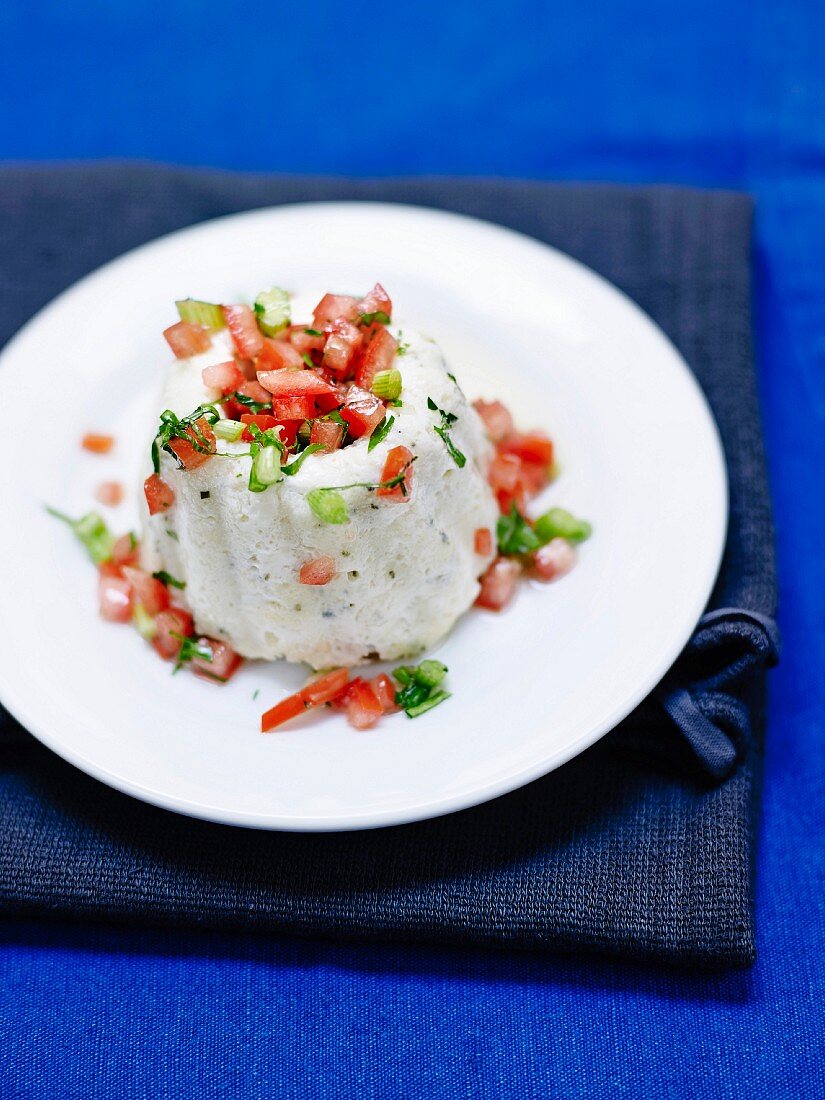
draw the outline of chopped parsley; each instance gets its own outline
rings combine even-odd
[[[498,518],[496,529],[499,550],[502,555],[521,556],[530,554],[542,545],[543,540],[513,504],[509,513]]]
[[[248,396],[235,391],[235,392],[223,398],[221,402],[232,401],[236,402],[247,408],[253,413],[259,413],[271,408],[271,402],[262,402],[256,401]]]
[[[197,425],[197,420],[204,419],[212,426],[221,418],[214,405],[203,405],[181,419],[170,409],[164,410],[160,416],[160,426],[152,444],[151,453],[154,472],[160,473],[160,452],[165,451],[173,456],[179,468],[184,468],[182,463],[169,445],[173,438],[185,439],[198,452],[211,455],[215,453],[214,446]]]
[[[196,635],[186,636],[170,630],[170,635],[181,642],[181,646],[177,656],[176,663],[173,669],[174,674],[187,663],[196,658],[211,663],[213,656],[212,648],[208,644],[205,639],[201,638]]]
[[[182,591],[186,586],[186,582],[180,581],[164,570],[153,572],[152,576],[163,583],[164,585],[173,587]]]
[[[369,439],[368,448],[368,452],[373,450],[378,444],[384,440],[391,429],[395,420],[394,416],[385,416],[379,424],[375,428]]]
[[[359,318],[359,323],[366,325],[370,325],[377,322],[385,325],[390,324],[391,318],[386,312],[380,310],[370,313],[362,313]]]
[[[432,399],[428,396],[427,403],[429,409],[438,413],[441,418],[441,425],[435,425],[433,429],[443,441],[447,450],[457,467],[462,468],[466,465],[466,456],[455,446],[450,435],[450,430],[458,418],[455,414],[440,409]]]

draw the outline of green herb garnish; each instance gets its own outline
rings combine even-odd
[[[447,450],[457,467],[462,468],[466,465],[466,456],[455,446],[450,435],[450,430],[458,418],[455,414],[441,410],[429,396],[426,402],[429,409],[438,413],[441,418],[441,426],[435,425],[433,429],[443,441]]]
[[[170,635],[181,642],[181,647],[177,656],[173,674],[180,670],[184,664],[195,658],[211,663],[213,656],[213,651],[209,645],[197,635],[185,636],[176,632],[170,631]]]
[[[169,445],[172,438],[180,438],[188,441],[197,452],[208,454],[215,454],[215,448],[202,432],[196,422],[200,419],[206,419],[210,425],[214,425],[221,418],[214,405],[202,405],[185,417],[179,418],[170,408],[161,412],[159,428],[151,448],[152,462],[155,473],[160,473],[160,454],[162,450],[172,455],[179,468],[185,468]]]
[[[499,550],[502,555],[519,556],[530,554],[542,545],[542,540],[526,519],[521,515],[514,504],[509,513],[498,518],[496,529]]]
[[[313,329],[309,328],[305,328],[304,331],[305,334],[315,337],[319,337],[323,336],[323,333]]]
[[[46,510],[49,514],[67,524],[86,549],[90,557],[95,564],[99,564],[111,558],[115,540],[102,517],[96,512],[90,512],[76,520],[46,505]]]
[[[319,444],[309,444],[301,453],[298,457],[291,462],[281,467],[282,473],[288,476],[296,474],[307,457],[325,449],[323,445]]]
[[[366,325],[370,325],[376,322],[386,325],[390,323],[391,319],[389,315],[383,311],[379,310],[371,313],[362,313],[359,318],[359,323]]]
[[[164,585],[173,587],[182,591],[186,586],[186,582],[180,581],[164,570],[153,572],[152,576],[163,583]]]
[[[428,659],[415,666],[401,666],[394,671],[393,675],[402,687],[395,693],[395,701],[398,706],[402,707],[410,718],[419,716],[450,697],[448,692],[438,689],[448,671],[447,666],[436,660]]]
[[[372,451],[387,435],[393,426],[395,419],[393,416],[385,416],[382,420],[376,427],[370,437],[368,444],[368,452]]]
[[[236,402],[247,408],[253,413],[259,413],[267,409],[271,409],[271,402],[260,402],[236,391],[230,395],[221,399],[225,402],[231,400]]]

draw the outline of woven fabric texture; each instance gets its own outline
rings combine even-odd
[[[684,354],[708,396],[720,426],[729,466],[732,516],[725,560],[709,610],[734,609],[734,617],[707,621],[663,689],[603,741],[559,771],[491,804],[435,821],[358,835],[306,836],[251,833],[184,819],[112,792],[54,757],[7,717],[0,732],[0,908],[5,911],[185,925],[270,929],[366,939],[424,940],[598,952],[711,966],[745,964],[753,959],[753,843],[764,709],[762,665],[775,654],[758,625],[776,612],[773,543],[750,341],[749,291],[750,201],[736,194],[687,190],[436,180],[362,182],[246,176],[139,165],[91,167],[0,170],[0,339],[6,339],[38,306],[97,265],[157,235],[219,214],[282,202],[348,198],[420,203],[489,218],[560,247],[610,278],[652,315]],[[685,714],[685,691],[697,737],[685,738],[673,722]],[[732,749],[726,754],[713,742],[721,730]]]

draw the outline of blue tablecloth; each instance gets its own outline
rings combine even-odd
[[[355,947],[200,934],[154,933],[10,922],[0,923],[0,1095],[12,1097],[234,1096],[247,1097],[817,1096],[825,1094],[825,756],[821,745],[825,696],[825,521],[821,482],[825,464],[825,312],[822,289],[825,260],[825,12],[818,0],[696,0],[690,7],[634,2],[387,5],[222,6],[211,0],[99,0],[73,5],[8,0],[0,9],[0,48],[5,94],[0,100],[0,154],[11,159],[134,155],[223,166],[359,174],[438,172],[705,183],[746,188],[757,196],[757,306],[765,424],[776,506],[782,583],[783,663],[773,676],[758,880],[758,961],[751,973],[696,977],[617,965],[468,952]]]

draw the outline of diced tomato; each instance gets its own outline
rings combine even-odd
[[[497,557],[480,579],[481,589],[475,602],[477,606],[498,611],[507,605],[514,595],[518,578],[522,570],[522,566],[515,558]]]
[[[386,291],[380,283],[376,283],[372,290],[359,301],[358,306],[359,315],[370,314],[378,312],[382,312],[391,318],[392,310],[392,302]]]
[[[562,576],[571,570],[577,561],[577,554],[575,548],[564,538],[556,537],[533,553],[533,563],[539,578],[545,581],[551,581]]]
[[[329,583],[336,575],[335,561],[332,557],[324,555],[303,564],[299,572],[299,580],[300,584],[320,586]]]
[[[523,464],[517,456],[508,454],[498,454],[493,458],[488,475],[489,482],[498,500],[500,509],[503,514],[508,514],[514,503],[519,511],[524,512],[526,500],[526,489]]]
[[[140,550],[137,540],[129,533],[119,537],[115,542],[112,552],[112,562],[118,565],[129,565],[136,564],[139,559]]]
[[[261,732],[266,733],[280,725],[293,719],[306,711],[308,707],[301,692],[298,692],[284,699],[263,714],[261,720]]]
[[[206,387],[219,390],[224,395],[236,391],[245,381],[245,375],[236,362],[232,360],[204,368],[202,372],[202,381]]]
[[[164,330],[163,335],[173,352],[176,358],[186,359],[209,350],[211,346],[211,339],[207,330],[200,326],[187,322],[181,321]]]
[[[144,491],[150,515],[166,512],[175,503],[175,495],[173,489],[157,475],[153,473],[144,483]]]
[[[274,416],[281,422],[287,420],[301,421],[313,419],[316,411],[315,400],[311,395],[307,397],[295,397],[273,398],[272,407]]]
[[[208,421],[204,418],[200,418],[195,422],[195,426],[186,429],[188,439],[174,438],[170,440],[169,447],[186,470],[193,470],[203,465],[216,452],[216,438]],[[209,448],[206,453],[202,448]]]
[[[553,443],[545,434],[537,432],[511,435],[500,444],[499,449],[501,453],[513,454],[526,463],[536,465],[546,470],[552,465],[554,454]]]
[[[271,394],[260,385],[256,378],[252,380],[247,380],[238,387],[237,392],[253,401],[266,404],[271,401]]]
[[[499,401],[487,401],[480,399],[473,402],[474,407],[482,420],[488,435],[494,443],[500,443],[514,432],[514,424],[512,416],[507,408]]]
[[[324,349],[322,363],[325,368],[343,377],[349,374],[356,355],[364,340],[363,331],[351,322],[342,320],[336,322],[331,326]]]
[[[383,712],[382,705],[371,685],[362,680],[354,680],[348,692],[346,706],[348,722],[355,728],[361,730],[370,728],[376,724]]]
[[[395,702],[396,687],[388,674],[382,673],[372,679],[369,683],[378,700],[381,705],[383,713],[396,713],[401,709]]]
[[[148,614],[154,616],[168,607],[170,602],[169,591],[162,582],[143,570],[132,566],[124,566],[122,571],[124,576],[131,586],[134,598],[141,603]]]
[[[156,631],[152,644],[161,657],[165,659],[172,659],[178,655],[181,645],[180,638],[174,636],[188,637],[192,634],[194,627],[192,616],[182,609],[172,607],[160,612],[157,616],[155,622]]]
[[[348,393],[344,406],[340,409],[340,414],[347,423],[350,433],[357,438],[371,433],[384,417],[385,407],[382,401],[374,395],[354,385]]]
[[[492,539],[492,533],[489,528],[478,528],[474,534],[474,547],[475,553],[481,556],[488,556],[492,551],[493,542]]]
[[[389,450],[382,473],[381,481],[386,482],[396,478],[405,470],[403,481],[392,487],[384,486],[376,490],[376,495],[393,502],[403,502],[409,500],[412,492],[413,482],[413,454],[406,446],[396,446]]]
[[[84,449],[92,453],[99,454],[105,454],[111,451],[115,443],[114,437],[110,435],[92,433],[88,433],[81,439],[81,444]]]
[[[318,706],[332,701],[346,688],[349,674],[347,669],[341,668],[332,671],[312,681],[304,687],[301,693],[307,706]]]
[[[99,483],[94,494],[96,500],[105,505],[112,507],[116,506],[122,502],[124,494],[123,487],[120,482],[110,481]]]
[[[102,562],[98,565],[98,572],[102,576],[123,578],[123,566],[113,560],[109,559]]]
[[[247,305],[238,304],[236,305],[226,305],[222,307],[225,319],[236,350],[241,358],[255,358],[260,352],[263,345],[263,336],[258,327],[253,310]]]
[[[258,372],[259,383],[271,395],[278,397],[299,397],[322,395],[337,395],[336,389],[315,370],[291,371],[274,370]]]
[[[300,354],[310,354],[315,351],[322,351],[325,345],[325,335],[323,334],[317,336],[311,335],[303,325],[292,326],[288,331],[290,342]]]
[[[228,681],[241,665],[243,659],[225,642],[207,637],[199,638],[200,644],[205,648],[209,648],[212,653],[211,662],[198,657],[193,657],[189,663],[193,672],[203,678],[211,681],[224,683]]]
[[[112,575],[108,572],[101,572],[99,578],[99,607],[101,617],[107,621],[124,623],[130,621],[132,616],[132,597],[130,584],[125,578]]]
[[[320,420],[316,419],[312,423],[310,437],[310,445],[321,445],[326,452],[330,453],[340,448],[344,434],[344,426],[332,420]]]
[[[358,300],[354,297],[343,295],[325,294],[315,309],[313,315],[313,329],[321,330],[340,320],[355,321],[359,315]]]
[[[382,326],[372,326],[368,342],[358,357],[355,373],[355,384],[367,390],[371,387],[375,375],[381,371],[390,369],[397,350],[397,343],[387,329]]]
[[[280,421],[274,416],[270,414],[258,413],[243,413],[240,418],[242,423],[246,425],[254,425],[264,432],[279,425]],[[251,441],[255,438],[246,428],[241,436],[244,441]]]
[[[259,373],[263,371],[277,371],[287,369],[302,370],[306,365],[300,352],[289,342],[282,340],[265,339],[260,353],[257,360],[256,366]]]

